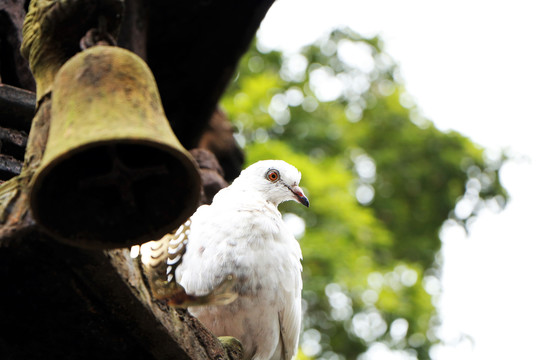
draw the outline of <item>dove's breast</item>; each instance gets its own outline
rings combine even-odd
[[[236,277],[234,289],[239,295],[238,299],[229,305],[196,307],[190,308],[191,312],[217,336],[234,336],[242,341],[247,357],[257,354],[262,359],[268,359],[279,349],[280,337],[280,327],[278,314],[283,307],[290,306],[300,296],[301,282],[300,247],[293,235],[287,230],[277,209],[264,203],[252,208],[240,207],[223,212],[218,209],[205,209],[204,216],[192,218],[191,233],[182,264],[177,270],[177,277],[188,293],[198,295],[208,293],[230,274]]]

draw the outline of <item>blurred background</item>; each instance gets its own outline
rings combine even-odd
[[[281,158],[299,167],[312,207],[283,206],[284,218],[299,240],[304,252],[304,327],[300,342],[300,359],[477,359],[534,358],[540,356],[536,341],[540,320],[537,254],[540,250],[537,221],[540,171],[539,119],[540,52],[537,42],[540,26],[536,16],[540,6],[531,1],[459,1],[337,0],[279,0],[273,5],[221,104],[237,129],[236,139],[246,151],[249,163],[264,158]]]

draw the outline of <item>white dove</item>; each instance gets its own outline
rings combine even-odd
[[[245,169],[233,183],[216,194],[211,205],[202,205],[191,218],[190,227],[180,227],[179,232],[189,229],[185,252],[175,272],[176,281],[185,288],[187,294],[198,296],[210,293],[217,288],[231,275],[236,279],[232,291],[238,295],[235,301],[226,305],[213,305],[190,307],[189,311],[217,336],[234,336],[242,342],[244,349],[244,358],[260,360],[277,359],[290,360],[297,351],[301,322],[301,250],[297,241],[285,225],[277,208],[280,203],[293,200],[309,207],[309,202],[299,185],[301,174],[295,167],[281,160],[267,160],[258,162]]]

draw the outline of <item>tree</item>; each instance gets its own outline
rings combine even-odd
[[[304,329],[301,340],[301,356],[308,358],[355,358],[376,343],[425,359],[429,358],[429,347],[438,341],[435,332],[438,321],[434,305],[439,292],[438,273],[440,262],[437,255],[441,245],[438,233],[445,220],[455,221],[465,226],[487,204],[503,208],[507,195],[499,180],[499,169],[505,157],[489,158],[483,148],[456,132],[442,132],[421,115],[402,84],[397,66],[386,53],[379,38],[364,38],[348,30],[334,32],[296,54],[285,54],[275,51],[265,53],[254,45],[243,58],[235,80],[222,100],[222,104],[238,129],[237,139],[245,148],[249,163],[265,158],[281,158],[297,166],[303,175],[302,184],[308,192],[312,207],[307,210],[283,205],[284,217],[297,232],[304,254]]]

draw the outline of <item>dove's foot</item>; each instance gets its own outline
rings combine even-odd
[[[218,337],[218,339],[221,343],[223,347],[227,352],[227,355],[228,353],[230,359],[242,359],[243,357],[243,347],[240,341],[237,339],[233,337],[228,336],[224,336],[222,337]]]
[[[187,294],[183,288],[179,284],[177,293],[171,294],[169,298],[166,299],[169,306],[185,308],[193,306],[218,305],[227,305],[234,301],[238,296],[237,292],[232,291],[237,279],[232,275],[228,275],[214,290],[207,294],[198,296]]]

